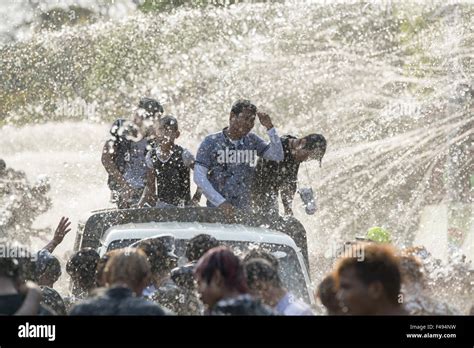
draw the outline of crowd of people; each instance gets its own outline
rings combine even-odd
[[[0,314],[5,315],[260,315],[304,316],[322,314],[319,308],[324,307],[327,315],[453,315],[465,314],[452,306],[433,300],[424,293],[423,266],[410,249],[398,251],[389,243],[369,240],[353,242],[350,247],[362,250],[363,259],[358,257],[359,253],[348,253],[337,260],[332,270],[321,282],[314,293],[314,303],[310,304],[297,297],[282,281],[280,262],[277,256],[264,250],[252,249],[244,255],[237,255],[230,247],[223,245],[211,235],[199,234],[187,242],[184,263],[178,265],[174,237],[167,235],[141,240],[125,248],[112,250],[101,256],[93,249],[87,248],[77,251],[67,262],[66,271],[70,278],[71,287],[69,293],[62,296],[54,287],[62,272],[59,260],[51,254],[71,228],[68,219],[62,218],[52,240],[41,250],[33,254],[19,244],[2,240],[4,257],[0,257]]]
[[[298,298],[282,280],[280,261],[276,255],[261,249],[253,249],[242,255],[205,233],[188,240],[183,261],[179,264],[174,236],[168,235],[141,240],[125,248],[112,250],[102,255],[92,248],[81,249],[70,257],[65,267],[71,286],[68,294],[60,294],[54,287],[62,273],[61,262],[52,254],[70,230],[71,221],[62,217],[50,242],[35,253],[10,240],[0,240],[0,314],[13,315],[305,315],[320,314],[318,305],[325,307],[327,315],[397,315],[420,314],[461,314],[450,306],[438,303],[424,295],[423,267],[412,250],[397,251],[392,245],[390,239],[381,228],[369,230],[365,239],[352,241],[347,245],[358,250],[341,256],[330,273],[322,280],[314,294],[316,306]],[[176,142],[180,135],[178,121],[174,116],[164,114],[162,105],[155,99],[141,98],[131,120],[121,119],[115,121],[110,131],[111,137],[103,147],[102,162],[109,176],[108,183],[118,208],[169,207],[198,206],[203,193],[207,200],[207,206],[220,209],[229,217],[239,211],[249,211],[270,217],[279,215],[279,195],[286,215],[293,215],[292,203],[298,188],[298,170],[302,162],[313,160],[321,162],[326,150],[326,139],[320,134],[312,134],[302,137],[287,135],[279,137],[269,115],[260,111],[249,100],[239,100],[231,106],[228,126],[221,131],[207,136],[199,146],[196,156]],[[266,130],[270,141],[266,142],[252,131],[257,117]],[[197,186],[196,192],[191,196],[191,177]]]

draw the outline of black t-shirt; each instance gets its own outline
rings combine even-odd
[[[286,189],[294,195],[296,191],[298,174],[300,163],[295,160],[291,153],[289,142],[290,139],[296,139],[296,137],[290,135],[286,135],[280,138],[284,152],[284,157],[283,161],[277,162],[260,158],[258,161],[252,190],[254,206],[260,213],[265,214],[274,212],[278,213],[278,193]]]
[[[14,294],[10,295],[0,295],[0,315],[13,315],[19,310],[25,299],[25,296],[18,294]],[[38,315],[53,315],[54,313],[49,309],[41,305],[39,310]]]

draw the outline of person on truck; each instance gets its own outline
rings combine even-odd
[[[112,193],[113,201],[116,202],[119,209],[126,209],[139,202],[145,186],[146,164],[145,160],[147,152],[152,149],[154,134],[153,123],[160,118],[163,111],[162,105],[154,99],[148,98],[141,98],[131,120],[119,119],[114,122],[110,130],[111,138],[105,143],[102,154],[102,163],[109,176],[108,181],[108,185]]]
[[[190,171],[194,166],[195,159],[191,152],[175,143],[175,141],[180,135],[177,118],[169,115],[160,118],[156,123],[156,146],[146,154],[146,162],[147,170],[145,188],[141,199],[138,205],[142,207],[147,205],[152,207],[171,206],[182,206],[197,205],[201,197],[201,193],[198,188],[192,200],[191,198],[190,177]]]
[[[194,176],[194,180],[197,186],[201,188],[207,199],[207,206],[221,208],[226,214],[231,215],[236,208],[243,209],[250,208],[251,196],[251,188],[257,162],[257,157],[262,157],[270,160],[281,161],[284,157],[282,145],[275,128],[269,115],[263,112],[257,112],[257,107],[248,100],[239,100],[232,105],[229,118],[229,126],[217,133],[208,135],[201,144],[197,152]],[[254,127],[256,116],[266,129],[270,139],[270,144],[266,142],[250,130]]]
[[[283,205],[285,215],[293,215],[292,203],[297,189],[299,165],[306,161],[315,160],[321,162],[326,150],[327,142],[323,135],[319,134],[310,134],[300,138],[289,135],[281,137],[281,143],[283,147],[284,155],[284,159],[279,162],[262,158],[258,161],[252,189],[253,209],[263,215],[271,215],[279,213],[278,204],[278,195],[280,195]],[[305,199],[304,194],[301,199]]]

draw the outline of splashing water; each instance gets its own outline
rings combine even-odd
[[[471,23],[474,7],[468,3],[434,1],[427,4],[412,3],[334,2],[299,1],[283,3],[240,4],[222,8],[181,9],[165,14],[134,13],[119,20],[105,20],[82,26],[66,27],[59,31],[36,33],[28,40],[0,47],[0,126],[0,156],[12,166],[26,171],[28,175],[48,174],[51,178],[53,208],[36,222],[40,225],[54,225],[62,214],[78,219],[93,209],[109,206],[106,175],[99,161],[108,123],[118,117],[127,117],[141,95],[151,95],[165,103],[165,111],[178,116],[183,133],[178,142],[194,151],[204,136],[225,127],[232,102],[239,97],[247,97],[269,111],[280,134],[304,135],[312,132],[323,133],[330,143],[322,168],[312,162],[305,164],[300,173],[301,182],[313,187],[316,193],[319,211],[313,216],[304,215],[302,204],[295,200],[295,214],[307,228],[314,280],[319,281],[330,266],[321,261],[328,239],[338,243],[361,234],[373,225],[383,225],[391,231],[396,244],[401,247],[413,244],[418,230],[420,216],[425,206],[453,202],[472,205],[472,190],[469,179],[473,174],[473,81],[474,33]],[[71,248],[73,236],[68,236],[62,251]],[[263,127],[257,126],[255,130],[263,135]],[[466,233],[472,234],[472,222]]]

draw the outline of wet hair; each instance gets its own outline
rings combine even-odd
[[[345,257],[340,260],[336,268],[335,277],[338,284],[340,274],[347,269],[354,268],[358,278],[367,286],[375,282],[380,282],[382,285],[387,298],[392,303],[398,304],[398,296],[400,292],[401,284],[401,277],[398,259],[393,248],[388,245],[372,244],[368,244],[363,247],[364,256],[363,260],[355,257]]]
[[[41,249],[37,254],[36,269],[35,268],[36,276],[37,280],[42,276],[46,276],[51,279],[53,283],[57,281],[61,275],[61,266],[59,260],[53,255],[45,249]]]
[[[2,159],[0,159],[0,173],[4,172],[6,169],[6,162]]]
[[[106,265],[104,270],[104,274],[107,284],[113,284],[118,282],[122,282],[128,285],[129,287],[134,288],[144,283],[147,283],[151,276],[151,268],[146,256],[142,250],[134,248],[128,248],[119,250],[111,256]]]
[[[213,248],[220,246],[220,244],[215,237],[205,234],[199,234],[190,239],[187,243],[185,254],[186,258],[190,261],[196,261],[200,259],[207,251]]]
[[[256,288],[258,281],[268,283],[275,287],[281,287],[282,285],[281,280],[279,276],[278,271],[270,262],[264,259],[260,258],[254,258],[245,263],[245,269],[247,277],[247,282],[248,286],[252,289]]]
[[[328,274],[321,282],[318,287],[316,296],[320,299],[321,303],[325,306],[329,314],[336,313],[340,312],[341,310],[339,303],[336,296],[337,294],[336,282],[334,277],[332,274]]]
[[[151,271],[153,274],[157,274],[169,272],[171,269],[175,267],[175,260],[169,257],[170,248],[166,245],[166,241],[160,238],[148,238],[140,241],[134,245],[134,247],[143,251],[151,267]]]
[[[66,272],[75,280],[77,280],[79,284],[82,288],[87,289],[94,287],[95,283],[95,276],[97,265],[99,261],[100,257],[98,253],[92,248],[83,248],[75,253],[68,261],[66,267]]]
[[[257,109],[257,108],[250,100],[240,99],[235,102],[234,103],[231,108],[231,112],[238,116],[244,109],[249,109],[254,113],[256,113]]]
[[[174,116],[168,115],[161,117],[159,121],[158,122],[160,126],[167,130],[178,131],[178,123],[177,119]]]
[[[241,294],[248,293],[248,289],[244,267],[240,260],[229,248],[221,246],[207,251],[197,264],[194,272],[195,276],[202,279],[209,284],[217,271],[223,276],[225,287],[230,290],[235,290]]]
[[[311,134],[306,136],[302,139],[305,139],[306,141],[304,148],[305,149],[312,150],[315,155],[317,151],[320,151],[320,158],[319,158],[321,161],[326,151],[327,146],[327,142],[324,136],[320,134]]]
[[[59,261],[57,257],[53,256],[51,257],[53,258],[48,259],[45,269],[42,275],[47,275],[51,280],[54,283],[59,280],[60,277],[62,273],[61,270],[61,266]],[[38,273],[37,278],[39,278],[40,274],[39,275]]]
[[[267,261],[277,270],[278,270],[279,266],[279,262],[277,258],[272,254],[266,251],[259,248],[257,249],[251,249],[245,256],[243,260],[244,263],[248,263],[250,261],[254,259],[263,259]]]
[[[146,117],[151,117],[155,116],[156,113],[163,113],[164,111],[162,106],[157,100],[150,98],[146,97],[142,97],[139,101],[138,107],[145,110],[146,112]]]

